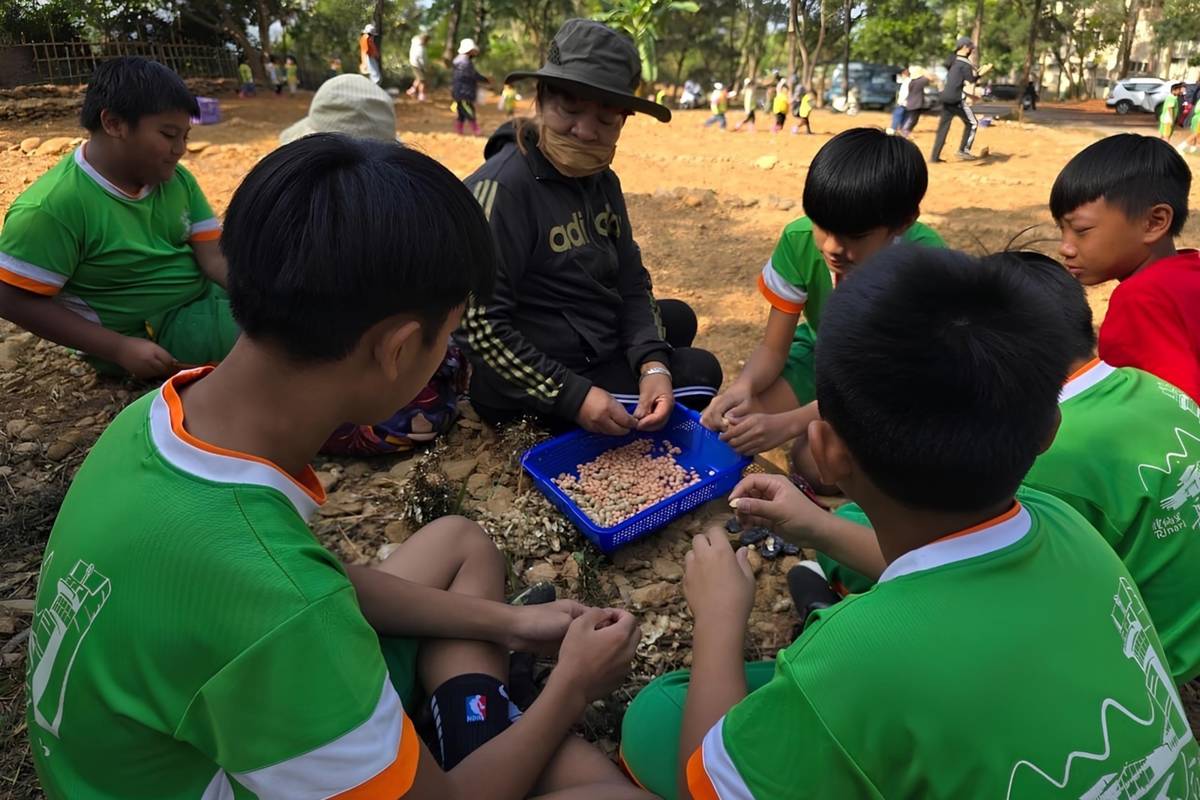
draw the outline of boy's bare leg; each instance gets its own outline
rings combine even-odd
[[[504,602],[506,562],[493,542],[475,523],[461,517],[444,517],[422,528],[399,547],[376,568],[403,579],[452,592]],[[560,747],[543,772],[533,792],[556,800],[584,800],[605,798],[644,797],[629,782],[614,763],[593,746],[570,735]],[[454,676],[472,673],[486,674],[507,683],[509,654],[501,647],[483,641],[448,640],[424,640],[419,652],[418,669],[422,683],[430,692]]]
[[[426,525],[400,546],[376,568],[406,580],[455,593],[504,602],[506,564],[503,556],[489,537],[474,523],[462,517],[444,517]],[[430,639],[424,642],[419,651],[418,670],[422,683],[430,692],[452,677],[473,673],[485,674],[504,682],[508,679],[508,653],[498,645],[479,641]]]

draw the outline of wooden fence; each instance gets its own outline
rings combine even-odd
[[[163,63],[184,77],[236,77],[237,62],[235,53],[220,47],[189,44],[136,42],[36,42],[13,45],[5,49],[22,52],[9,54],[26,65],[24,82],[57,83],[83,83],[91,76],[100,62],[120,56],[140,56]]]

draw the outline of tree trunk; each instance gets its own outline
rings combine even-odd
[[[188,17],[215,32],[227,35],[236,42],[245,55],[246,60],[256,81],[266,83],[266,73],[263,61],[264,49],[257,46],[249,39],[244,25],[233,19],[226,7],[222,6],[221,11],[221,19],[214,19],[191,11],[187,13]]]
[[[260,45],[263,52],[271,53],[270,28],[272,20],[265,1],[263,0],[258,0],[255,6]]]
[[[971,61],[977,69],[981,63],[982,38],[984,18],[984,0],[976,0],[976,5],[972,39],[976,48],[972,51]]]
[[[443,60],[447,66],[451,66],[457,51],[459,29],[462,11],[463,0],[453,0],[449,8],[446,38],[443,53]]]
[[[1043,0],[1034,0],[1034,6],[1030,21],[1030,26],[1025,57],[1022,70],[1022,76],[1018,85],[1022,92],[1029,81],[1033,63]],[[1018,102],[1018,119],[1023,119],[1024,109],[1024,102]]]
[[[488,40],[487,27],[487,0],[475,0],[475,28],[474,37],[477,44],[479,46],[481,55],[486,52]]]
[[[672,100],[677,99],[682,80],[682,72],[686,58],[690,50],[689,46],[685,45],[680,49],[680,52],[675,72],[674,84],[672,92]]]
[[[787,29],[788,61],[788,77],[789,97],[794,96],[796,75],[798,40],[798,26],[799,4],[798,0],[789,0],[789,13]]]
[[[1138,20],[1141,8],[1141,0],[1127,0],[1128,4],[1122,34],[1119,53],[1118,78],[1125,78],[1129,72],[1132,49]]]
[[[843,97],[847,102],[848,107],[850,81],[849,74],[850,52],[851,20],[851,11],[852,9],[851,0],[845,0],[844,5],[844,33],[843,56],[843,66],[842,85]]]
[[[381,74],[383,69],[382,46],[382,36],[384,29],[384,18],[385,4],[386,0],[376,0],[373,18],[373,22],[375,26],[376,32],[374,39],[379,52],[379,63]]]

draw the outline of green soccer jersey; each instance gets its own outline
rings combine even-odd
[[[242,63],[238,68],[240,78],[244,84],[248,84],[253,83],[253,76],[252,71],[248,64]]]
[[[43,296],[52,296],[87,319],[124,335],[146,336],[146,322],[195,299],[205,292],[209,280],[201,273],[191,247],[193,242],[220,238],[220,225],[193,176],[180,165],[171,179],[131,197],[102,176],[86,159],[84,144],[42,176],[11,204],[0,232],[0,280]]]
[[[337,559],[319,544],[304,522],[324,497],[311,469],[299,482],[266,461],[206,444],[186,432],[178,388],[205,375],[205,369],[182,373],[122,411],[92,449],[65,498],[46,549],[33,622],[28,671],[28,726],[36,765],[48,797],[90,800],[125,798],[257,798],[402,797],[412,785],[419,751],[416,735],[389,680],[376,634],[361,614],[353,587]]]
[[[1051,449],[1038,458],[1024,483],[1060,498],[1073,507],[1102,534],[1125,563],[1136,583],[1159,632],[1175,682],[1181,684],[1200,675],[1200,596],[1190,590],[1200,577],[1200,407],[1182,391],[1148,373],[1132,368],[1115,368],[1096,359],[1065,384],[1060,399],[1062,422]]]
[[[773,307],[787,314],[804,313],[805,319],[814,332],[818,330],[822,307],[834,286],[832,275],[813,238],[811,221],[806,217],[800,217],[786,226],[771,256],[759,275],[758,284],[761,293]],[[944,242],[938,234],[926,225],[916,221],[897,240],[912,244],[933,247],[945,247]]]
[[[735,706],[709,731],[687,767],[694,798],[1071,798],[1200,797],[1200,754],[1148,613],[1124,566],[1086,521],[1061,501],[1033,491],[1021,492],[1018,504],[1000,518],[909,552],[892,563],[874,588],[817,613],[798,640],[778,655],[775,678]]]

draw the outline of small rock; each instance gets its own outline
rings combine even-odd
[[[376,557],[378,562],[382,563],[384,561],[401,546],[401,542],[389,542],[382,545],[379,549]]]
[[[688,194],[683,199],[683,203],[689,207],[695,208],[699,207],[704,203],[700,196],[693,194]]]
[[[11,438],[16,439],[20,438],[22,432],[30,424],[28,420],[19,418],[10,420],[5,426],[5,433]]]
[[[41,425],[35,422],[27,424],[19,433],[19,438],[24,441],[34,441],[38,439],[43,429]]]
[[[39,444],[35,442],[23,442],[13,447],[13,453],[17,455],[26,457],[31,456],[38,452],[40,448]]]
[[[461,481],[467,478],[476,468],[478,464],[478,458],[467,458],[458,460],[446,462],[442,464],[442,471],[450,481]]]
[[[474,497],[483,497],[491,486],[492,480],[488,475],[480,473],[475,473],[470,476],[467,481],[467,491]]]
[[[62,154],[71,148],[71,137],[53,137],[46,140],[37,147],[34,155],[43,156],[49,156]]]
[[[778,162],[778,158],[773,155],[765,155],[755,160],[755,166],[763,170],[771,170]]]
[[[750,548],[747,554],[749,564],[754,574],[758,575],[762,568],[763,562],[763,558],[756,549]]]
[[[525,581],[528,585],[533,585],[540,582],[552,582],[558,578],[558,573],[553,564],[548,563],[540,560],[528,568],[523,576]]]
[[[48,447],[46,453],[47,458],[53,461],[61,461],[74,452],[82,439],[82,433],[79,431],[68,431]]]
[[[793,209],[796,206],[795,201],[789,198],[780,198],[778,205],[779,210],[786,211]]]
[[[664,605],[674,598],[676,594],[676,588],[674,584],[667,582],[656,582],[633,590],[630,595],[630,599],[634,606],[640,608],[656,607]]]
[[[332,492],[336,487],[340,481],[340,475],[332,471],[319,471],[315,473],[318,480],[326,493]]]
[[[498,516],[500,516],[511,510],[515,494],[510,487],[500,486],[486,502],[485,507],[488,511]]]
[[[412,535],[412,531],[408,523],[401,521],[394,521],[387,524],[384,529],[384,534],[387,539],[392,542],[401,543],[405,541]]]
[[[201,152],[211,146],[211,142],[201,140],[197,141],[188,141],[187,148],[188,152],[195,153]]]
[[[652,562],[652,570],[657,577],[663,580],[672,581],[679,581],[683,576],[683,569],[678,563],[662,558],[655,558]]]
[[[42,143],[42,139],[39,137],[33,136],[35,137],[29,137],[21,141],[19,146],[22,153],[29,154],[34,152]]]
[[[408,458],[393,465],[389,471],[390,476],[398,481],[403,480],[413,468],[416,461],[412,458]]]

